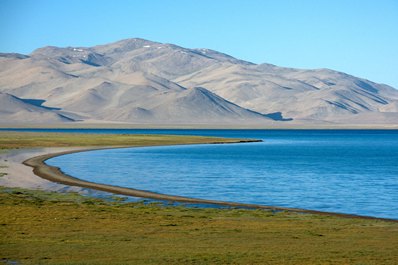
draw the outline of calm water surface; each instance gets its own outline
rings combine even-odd
[[[141,133],[184,134],[263,139],[263,143],[216,145],[202,145],[132,148],[95,151],[66,155],[48,160],[48,164],[60,167],[66,173],[88,181],[128,187],[168,194],[199,198],[319,210],[398,219],[398,131],[348,130],[342,131],[328,130],[140,130],[86,130],[82,132],[99,133]]]

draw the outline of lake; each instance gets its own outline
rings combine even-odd
[[[51,129],[42,131],[101,133],[137,133],[182,134],[263,139],[262,143],[253,143],[218,145],[196,145],[113,149],[70,154],[48,160],[48,164],[59,167],[67,174],[89,181],[152,191],[160,193],[207,199],[298,208],[398,219],[398,131],[390,130],[122,130],[118,129],[104,130],[99,129],[89,130],[57,130]]]

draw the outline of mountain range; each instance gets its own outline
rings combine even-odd
[[[389,86],[328,69],[306,70],[280,67],[269,64],[255,64],[209,49],[192,49],[140,39],[126,39],[114,43],[90,47],[72,47],[62,48],[50,46],[38,49],[27,55],[12,53],[0,53],[0,124],[58,124],[62,123],[85,124],[133,124],[147,126],[165,125],[228,126],[254,126],[341,125],[394,126],[398,125],[398,90]]]

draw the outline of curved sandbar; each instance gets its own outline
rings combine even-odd
[[[50,181],[72,186],[76,186],[98,190],[122,195],[175,202],[216,205],[225,206],[250,208],[277,211],[287,211],[291,212],[312,214],[333,216],[349,218],[356,218],[378,220],[393,222],[398,222],[398,220],[367,216],[363,216],[348,214],[301,209],[294,208],[280,207],[262,205],[211,200],[191,198],[187,197],[170,195],[141,190],[110,185],[101,184],[83,180],[70,176],[62,172],[60,168],[51,166],[45,163],[46,160],[58,156],[74,153],[88,151],[109,149],[122,148],[131,148],[135,146],[113,146],[111,147],[94,147],[62,152],[46,154],[30,158],[24,161],[23,164],[32,167],[35,175]],[[260,140],[249,140],[245,141],[237,141],[237,143],[250,142],[257,142]],[[208,143],[211,144],[221,144],[219,143]]]

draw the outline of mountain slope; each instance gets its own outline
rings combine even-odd
[[[92,47],[46,47],[35,50],[31,55],[11,54],[0,54],[0,91],[16,97],[42,100],[45,105],[60,108],[75,120],[83,120],[87,122],[122,122],[142,124],[225,124],[268,125],[281,123],[285,124],[382,124],[391,125],[398,124],[398,91],[391,87],[327,69],[305,70],[279,67],[268,64],[257,65],[237,59],[225,54],[207,49],[189,49],[170,44],[157,43],[141,39],[128,39],[109,44]],[[22,122],[12,115],[7,118],[9,122]],[[59,111],[49,110],[48,115],[63,115]],[[15,103],[13,98],[4,96],[3,101],[10,101]],[[43,116],[42,122],[54,120]],[[45,111],[39,108],[30,112]]]
[[[46,123],[50,123],[69,122],[76,121],[75,119],[59,111],[60,110],[41,106],[41,102],[38,102],[34,100],[24,100],[6,93],[0,93],[0,123],[20,122],[29,123],[43,123],[43,121]]]
[[[270,67],[233,65],[228,67],[213,69],[206,69],[192,75],[180,77],[174,81],[186,86],[203,86],[223,97],[243,107],[263,113],[282,112],[284,116],[293,118],[296,120],[318,122],[336,122],[343,116],[355,123],[357,113],[378,112],[396,100],[398,96],[398,91],[385,85],[378,84],[342,73],[324,69],[318,70],[301,70]]]

